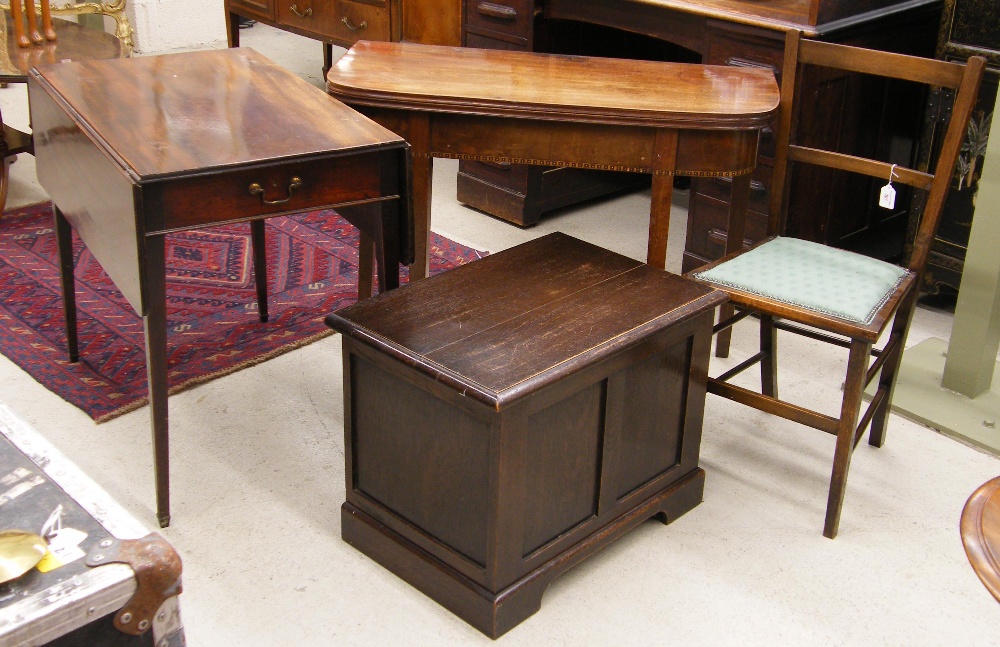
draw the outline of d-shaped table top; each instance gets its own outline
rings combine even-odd
[[[772,72],[759,68],[643,61],[399,43],[359,41],[328,72],[328,90],[351,104],[443,112],[658,127],[691,127],[701,129],[759,129],[770,121],[778,107],[779,92]]]

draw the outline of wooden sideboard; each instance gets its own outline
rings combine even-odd
[[[938,56],[947,60],[966,60],[973,55],[986,56],[988,64],[967,136],[944,208],[938,230],[933,243],[922,287],[923,292],[955,295],[959,289],[975,210],[980,176],[985,162],[984,157],[1000,84],[1000,5],[994,0],[945,0],[938,43]],[[940,126],[950,113],[952,95],[938,92],[929,100],[922,150],[922,165],[929,167],[940,136]],[[920,213],[911,214],[910,230],[915,232]]]
[[[227,31],[230,47],[239,45],[238,17],[243,16],[288,31],[324,42],[324,72],[330,67],[332,56],[331,45],[349,47],[358,40],[401,41],[458,46],[461,42],[461,0],[223,0],[227,17]]]
[[[933,56],[942,2],[938,0],[866,0],[847,3],[833,0],[805,0],[753,2],[727,0],[464,0],[463,44],[467,46],[762,67],[781,73],[784,31],[799,28],[809,37],[885,50]],[[835,137],[843,142],[842,150],[871,155],[873,146],[887,159],[913,161],[921,128],[923,97],[906,88],[877,88],[857,78],[829,78],[817,73],[811,75],[806,87],[815,97],[805,118],[816,125],[809,134],[818,143]],[[812,218],[787,223],[785,233],[886,257],[901,252],[906,228],[906,199],[898,199],[894,212],[877,208],[877,187],[866,179],[855,185],[847,178],[813,174],[797,179],[791,199],[813,203]],[[542,212],[614,190],[635,179],[604,175],[583,177],[578,170],[535,168],[466,162],[460,167],[458,200],[519,225],[532,225]],[[725,247],[729,189],[724,179],[697,179],[692,182],[684,271],[720,256]],[[773,143],[766,133],[761,143],[747,223],[747,239],[756,239],[765,229]],[[845,196],[857,201],[858,218],[851,222],[833,221],[834,202]],[[843,124],[856,123],[858,114],[867,115],[866,129],[847,131]]]

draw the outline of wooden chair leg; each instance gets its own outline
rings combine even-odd
[[[774,326],[774,318],[769,315],[760,314],[760,349],[763,354],[760,364],[762,394],[768,396],[778,398],[777,372],[777,330]]]
[[[715,344],[715,356],[721,358],[728,358],[731,344],[732,328],[730,327],[717,332]],[[724,321],[732,317],[735,313],[735,307],[730,303],[725,303],[718,308],[718,322]]]
[[[837,434],[836,446],[824,530],[823,535],[831,539],[835,538],[838,531],[842,506],[846,489],[847,476],[854,447],[854,437],[861,404],[865,378],[871,351],[871,343],[853,339],[851,343],[844,393]]]
[[[879,406],[873,414],[869,436],[869,444],[874,447],[882,447],[885,441],[887,425],[895,386],[903,352],[903,348],[912,318],[915,299],[909,299],[898,309],[892,326],[891,336],[900,338],[900,342],[892,356],[886,358],[880,373],[878,381],[878,390],[885,390],[886,394]]]

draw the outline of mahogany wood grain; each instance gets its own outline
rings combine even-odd
[[[776,106],[777,87],[771,74],[759,69],[740,69],[728,66],[707,66],[463,48],[414,46],[410,44],[360,41],[345,54],[328,77],[328,88],[337,96],[348,97],[355,103],[416,110],[582,122],[674,127],[693,124],[700,128],[755,130],[767,125]]]
[[[68,261],[69,225],[75,230],[144,321],[157,492],[157,518],[162,526],[169,524],[169,466],[166,365],[167,349],[164,234],[168,231],[250,220],[261,319],[267,320],[264,218],[326,207],[340,207],[343,216],[362,230],[362,238],[375,246],[380,290],[398,286],[400,263],[412,260],[408,145],[401,139],[251,50],[231,49],[108,61],[84,61],[39,67],[30,71],[29,90],[39,180],[55,204],[71,360],[77,358],[72,263]],[[359,271],[371,277],[370,264]]]
[[[960,525],[960,532],[967,557],[977,575],[992,595],[1000,602],[1000,476],[983,484],[971,495],[963,509]]]
[[[496,638],[538,610],[544,590],[555,577],[650,516],[669,522],[700,503],[705,480],[698,461],[713,308],[721,302],[721,293],[557,232],[344,309],[327,317],[327,324],[343,334],[346,480],[347,499],[342,508],[342,537],[492,638]]]
[[[410,141],[416,159],[440,157],[644,172],[656,175],[744,175],[754,170],[759,131],[767,125],[775,112],[779,94],[772,74],[759,69],[644,62],[531,53],[360,41],[329,71],[328,90]],[[415,198],[416,264],[411,270],[411,279],[426,276],[426,252],[430,218],[429,207],[431,161],[415,164],[414,184],[420,192]],[[667,179],[655,181],[651,212],[648,263],[664,267],[672,182]]]

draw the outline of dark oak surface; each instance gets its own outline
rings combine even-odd
[[[377,337],[409,362],[436,379],[445,380],[469,390],[469,395],[498,407],[527,391],[539,388],[563,366],[590,364],[637,340],[674,325],[723,301],[719,292],[562,234],[552,234],[543,241],[521,245],[501,254],[487,256],[462,273],[450,272],[432,283],[426,281],[358,303],[332,315],[328,321],[343,333],[361,338]],[[486,281],[481,277],[518,276],[518,281]],[[572,321],[569,313],[589,312],[588,316]]]
[[[539,609],[545,588],[554,578],[652,516],[667,524],[701,503],[705,473],[698,465],[712,314],[722,294],[560,233],[554,233],[336,312],[326,322],[343,334],[346,500],[342,508],[342,537],[348,542],[492,638],[500,636]]]
[[[86,61],[33,68],[29,81],[32,123],[36,129],[36,167],[40,183],[52,198],[60,252],[70,360],[78,360],[70,230],[75,230],[136,311],[144,317],[157,487],[157,515],[162,526],[169,523],[168,433],[166,367],[167,349],[164,234],[171,231],[249,220],[260,320],[268,319],[264,218],[332,206],[359,228],[368,245],[360,273],[360,293],[370,289],[373,244],[381,289],[397,287],[399,264],[412,258],[409,192],[409,148],[403,140],[249,49],[228,49],[110,61]]]
[[[991,594],[1000,602],[1000,476],[981,485],[969,498],[963,510],[960,525],[960,532],[967,556],[974,570]]]
[[[664,268],[673,175],[744,176],[753,171],[759,132],[775,113],[779,96],[773,75],[760,69],[708,67],[662,63],[627,63],[612,59],[360,41],[329,71],[328,90],[407,139],[414,153],[414,220],[416,265],[411,268],[411,278],[425,277],[430,215],[432,157],[558,165],[614,171],[636,171],[654,174],[647,262]],[[748,182],[734,181],[734,192],[746,195]],[[735,200],[734,209],[742,209],[745,201]]]

